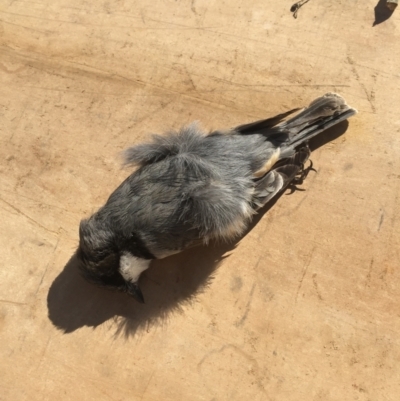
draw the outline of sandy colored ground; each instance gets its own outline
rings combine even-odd
[[[375,2],[371,0],[311,0],[301,8],[295,20],[289,10],[294,1],[234,0],[135,0],[86,1],[82,0],[0,0],[0,207],[2,263],[0,286],[0,399],[9,401],[36,400],[127,400],[138,401],[257,400],[286,401],[333,400],[398,401],[400,396],[400,136],[399,9],[373,27]],[[301,191],[279,198],[255,223],[238,245],[201,248],[156,263],[143,277],[142,286],[147,303],[143,307],[127,297],[92,287],[79,277],[72,256],[77,245],[79,220],[98,208],[129,171],[120,169],[118,153],[127,146],[146,139],[150,132],[159,132],[198,119],[208,128],[229,127],[297,107],[328,91],[340,92],[360,114],[314,143],[313,162],[319,173],[311,173]]]

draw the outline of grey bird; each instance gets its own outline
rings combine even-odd
[[[138,283],[141,273],[148,268],[152,259],[160,259],[196,245],[218,239],[231,240],[243,234],[255,213],[290,184],[303,180],[309,171],[303,167],[310,154],[308,141],[326,129],[354,115],[357,111],[347,105],[344,99],[337,94],[329,93],[315,100],[305,109],[294,109],[274,117],[244,125],[228,130],[205,133],[194,123],[176,132],[170,132],[162,136],[154,135],[151,142],[129,148],[124,152],[125,164],[138,168],[112,193],[105,205],[89,218],[81,221],[79,231],[80,240],[77,255],[81,272],[87,280],[96,284],[126,292],[143,304],[144,299]],[[294,117],[285,119],[291,114],[296,112]]]

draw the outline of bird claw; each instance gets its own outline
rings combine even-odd
[[[308,160],[310,161],[310,165],[306,168],[305,169],[304,164],[302,164],[299,172],[297,177],[295,177],[292,181],[293,184],[296,185],[301,185],[307,177],[310,171],[318,172],[317,171],[317,170],[313,168],[313,164],[312,160]]]
[[[305,191],[305,189],[299,188],[298,189],[297,185],[302,185],[304,181],[307,177],[310,171],[318,172],[317,171],[317,170],[313,168],[313,163],[310,159],[310,165],[306,168],[305,169],[304,164],[301,164],[299,171],[297,174],[290,183],[288,187],[290,190],[289,195],[295,192],[296,191]]]

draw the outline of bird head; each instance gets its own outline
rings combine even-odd
[[[132,282],[121,274],[121,264],[123,259],[120,251],[113,240],[113,236],[112,231],[96,228],[96,221],[91,219],[81,221],[79,229],[79,245],[76,254],[79,261],[79,269],[82,276],[90,283],[109,289],[127,293],[140,303],[144,302],[143,296],[137,282]]]

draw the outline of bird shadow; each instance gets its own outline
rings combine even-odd
[[[175,313],[181,312],[184,306],[196,302],[197,296],[209,288],[216,271],[221,264],[237,246],[241,239],[247,235],[278,201],[284,192],[282,192],[263,207],[255,217],[246,232],[239,240],[229,243],[215,243],[199,246],[170,257],[160,260],[153,261],[152,266],[141,276],[141,287],[146,299],[146,304],[139,304],[126,294],[104,290],[88,283],[79,275],[76,255],[73,255],[63,269],[50,286],[47,298],[48,314],[50,320],[54,325],[65,333],[70,333],[85,326],[95,328],[108,321],[115,337],[123,336],[127,338],[143,330],[147,331],[152,327],[162,325]],[[314,150],[339,137],[347,130],[348,122],[344,121],[322,133],[310,141],[310,149]]]
[[[391,17],[394,11],[389,9],[386,4],[386,0],[379,0],[374,9],[375,19],[372,26],[375,26],[385,21]]]

